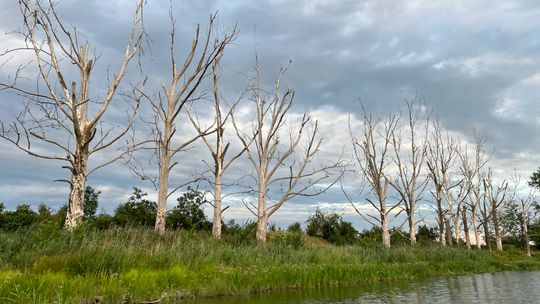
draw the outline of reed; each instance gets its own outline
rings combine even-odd
[[[335,246],[304,236],[300,239],[290,238],[281,231],[270,237],[270,242],[266,248],[259,248],[253,242],[226,235],[224,240],[216,241],[204,232],[170,231],[161,237],[150,230],[139,228],[115,228],[101,231],[83,228],[72,233],[56,230],[44,230],[35,229],[10,233],[0,232],[0,301],[7,303],[90,303],[93,298],[100,297],[105,303],[134,303],[138,301],[161,299],[165,302],[177,302],[182,299],[210,296],[247,294],[285,288],[310,288],[331,285],[357,284],[371,282],[398,280],[510,270],[540,270],[540,259],[536,257],[527,258],[518,251],[499,253],[482,250],[467,251],[463,248],[442,248],[434,244],[420,245],[414,247],[403,245],[387,249],[377,245],[363,246]]]

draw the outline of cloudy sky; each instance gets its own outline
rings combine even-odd
[[[360,113],[359,99],[371,111],[380,114],[399,110],[404,100],[417,96],[428,104],[446,129],[465,141],[471,141],[474,127],[496,151],[491,166],[499,177],[516,169],[524,176],[529,176],[540,164],[540,158],[536,152],[540,149],[540,109],[537,105],[540,93],[540,4],[536,1],[464,1],[393,0],[377,1],[268,0],[262,1],[223,0],[219,1],[173,1],[173,14],[176,18],[178,59],[182,57],[190,44],[196,23],[204,27],[210,14],[218,11],[220,31],[225,32],[237,24],[240,31],[238,38],[226,51],[222,67],[222,90],[225,97],[232,101],[246,83],[245,75],[251,73],[256,51],[260,59],[264,82],[270,84],[281,67],[289,68],[283,85],[296,90],[294,114],[309,112],[320,122],[325,145],[323,155],[329,157],[340,151],[348,140],[347,121],[349,113]],[[85,1],[65,0],[60,2],[59,9],[68,23],[76,26],[81,38],[89,41],[100,56],[95,73],[94,95],[103,92],[107,68],[115,69],[122,53],[135,1]],[[68,176],[58,163],[34,159],[20,152],[4,141],[0,141],[0,199],[10,208],[25,201],[35,206],[42,201],[56,208],[66,201],[68,187],[52,180]],[[150,76],[150,86],[157,87],[167,79],[169,70],[168,18],[169,2],[149,0],[145,10],[145,26],[151,41],[150,48],[144,58],[145,71]],[[140,181],[121,165],[114,165],[89,177],[89,183],[102,191],[101,207],[109,211],[129,196],[131,186],[143,187],[152,197],[153,187]],[[317,206],[339,209],[346,205],[338,194],[328,194],[316,199],[293,201],[276,214],[276,223],[297,219],[303,220]],[[9,33],[21,27],[22,21],[16,1],[1,1],[0,6],[0,52],[21,42],[20,38]],[[204,166],[201,158],[207,151],[197,147],[201,154],[189,153],[181,157],[181,165],[175,175],[177,181],[196,176]],[[21,102],[15,95],[2,92],[0,96],[0,121],[10,123],[20,109]],[[0,69],[0,80],[5,83],[19,63],[29,59],[28,54],[18,54]],[[122,123],[126,104],[119,98],[108,117],[113,122]],[[247,218],[250,214],[239,205],[227,212],[229,218]],[[135,83],[139,74],[132,68],[125,80]],[[240,175],[246,164],[240,161],[233,174]]]

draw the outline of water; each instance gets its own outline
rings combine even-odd
[[[258,304],[279,304],[283,303],[320,304],[326,303],[341,304],[370,303],[500,303],[540,303],[540,271],[531,272],[521,271],[513,271],[467,276],[440,278],[410,282],[392,282],[369,285],[298,290],[280,291],[259,295],[239,297],[224,297],[196,300],[193,304],[239,304],[243,303]]]

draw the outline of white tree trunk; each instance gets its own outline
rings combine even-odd
[[[215,170],[218,172],[215,177],[214,196],[214,206],[213,219],[212,234],[213,238],[218,240],[221,239],[222,223],[222,191],[221,187],[222,185],[222,181],[221,170]]]
[[[81,224],[84,216],[84,195],[86,183],[88,152],[84,150],[76,152],[76,158],[73,165],[70,190],[68,206],[64,226],[66,229],[71,231]]]

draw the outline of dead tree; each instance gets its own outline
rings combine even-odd
[[[427,157],[426,162],[429,172],[429,176],[433,184],[433,189],[431,192],[435,200],[436,205],[437,219],[439,227],[439,236],[442,246],[446,246],[446,241],[445,232],[447,219],[445,215],[446,211],[443,207],[443,202],[445,195],[445,186],[448,184],[449,172],[453,166],[457,155],[457,145],[454,139],[449,134],[443,135],[442,129],[439,122],[434,122],[432,128],[432,137],[428,144]]]
[[[389,214],[400,204],[390,205],[387,204],[388,189],[390,184],[387,175],[388,166],[391,161],[390,151],[393,137],[399,121],[399,116],[390,114],[386,120],[374,120],[371,114],[368,114],[364,108],[361,120],[361,138],[354,135],[350,120],[349,123],[349,130],[354,151],[355,162],[359,165],[361,174],[364,176],[372,194],[376,197],[376,202],[369,197],[365,198],[373,208],[377,211],[379,218],[373,216],[368,214],[364,214],[352,204],[358,214],[371,224],[380,227],[382,231],[382,243],[387,248],[391,247],[389,225]]]
[[[133,122],[135,111],[125,127],[113,126],[109,128],[102,120],[113,100],[131,61],[139,51],[144,33],[142,18],[143,1],[138,1],[127,39],[125,49],[119,61],[119,69],[109,79],[104,96],[99,97],[90,79],[99,56],[90,54],[91,48],[88,42],[81,43],[75,27],[68,26],[62,19],[53,1],[38,1],[20,0],[19,5],[21,15],[23,19],[23,28],[21,32],[25,45],[8,50],[1,56],[5,57],[15,52],[30,51],[33,55],[33,61],[17,70],[11,82],[0,84],[2,89],[16,93],[26,100],[20,113],[14,122],[7,126],[0,124],[0,137],[12,143],[19,149],[33,156],[44,159],[60,161],[66,163],[61,167],[70,170],[71,178],[57,180],[70,184],[70,190],[65,225],[65,229],[72,230],[82,222],[85,185],[89,174],[119,159],[120,154],[92,168],[88,168],[88,161],[97,153],[111,147],[127,133]],[[33,64],[36,68],[36,74],[31,76],[37,81],[34,91],[24,84],[23,73]],[[40,143],[50,147],[45,151],[37,147]],[[138,98],[132,108],[138,108]]]
[[[461,237],[461,227],[460,216],[462,213],[462,206],[469,197],[471,189],[471,184],[464,174],[463,164],[461,163],[458,168],[451,177],[447,179],[444,188],[444,192],[448,207],[448,212],[452,222],[453,222],[454,234],[456,243],[459,244]],[[467,146],[461,147],[458,144],[457,154],[462,159],[463,159],[462,155],[467,152]]]
[[[397,178],[388,178],[389,183],[398,193],[403,204],[403,208],[405,211],[409,228],[409,240],[412,245],[416,244],[415,214],[417,202],[421,200],[424,191],[428,183],[428,179],[424,178],[423,171],[427,148],[428,126],[429,126],[427,112],[424,118],[424,126],[419,135],[418,132],[419,124],[422,113],[426,108],[407,100],[407,130],[409,137],[405,140],[408,147],[407,152],[407,158],[403,160],[402,142],[403,140],[400,128],[391,134],[392,144],[394,152],[393,161],[397,169]]]
[[[339,162],[317,166],[313,162],[323,140],[318,137],[318,126],[317,122],[310,125],[310,116],[304,114],[298,126],[289,129],[289,134],[286,134],[286,123],[290,116],[289,111],[293,105],[294,91],[290,89],[282,91],[281,86],[282,79],[287,69],[281,69],[274,84],[272,91],[267,93],[261,86],[261,75],[258,60],[255,66],[255,82],[251,87],[251,100],[255,109],[255,118],[250,127],[240,123],[233,114],[232,121],[238,137],[246,150],[246,155],[255,173],[252,177],[257,183],[251,192],[256,195],[257,205],[247,200],[243,201],[249,211],[257,217],[256,239],[260,246],[265,246],[269,218],[286,202],[295,196],[315,196],[321,194],[335,184],[339,178],[328,182],[332,176],[330,170],[339,168]],[[325,186],[315,187],[325,181]]]
[[[203,128],[196,114],[189,110],[187,112],[194,127],[202,138],[212,157],[213,163],[210,170],[213,177],[209,182],[213,190],[213,217],[212,234],[215,239],[221,239],[222,223],[222,213],[224,209],[222,207],[223,194],[222,190],[224,174],[230,167],[245,151],[246,147],[234,154],[226,160],[227,154],[229,152],[230,142],[226,142],[224,134],[227,121],[230,118],[238,103],[233,104],[228,110],[224,110],[222,103],[218,82],[218,76],[219,64],[222,56],[220,54],[214,61],[212,65],[213,94],[214,108],[213,130],[211,135],[207,135],[208,131]],[[214,142],[208,137],[214,136]]]
[[[202,132],[192,136],[185,134],[180,135],[176,133],[178,123],[190,123],[189,118],[182,116],[187,107],[201,100],[204,94],[200,92],[199,87],[207,75],[212,65],[222,54],[226,46],[234,40],[237,35],[236,26],[231,32],[220,37],[214,37],[214,31],[216,15],[210,16],[208,27],[205,33],[201,35],[199,25],[197,25],[191,47],[182,64],[178,66],[175,48],[176,28],[171,7],[170,14],[171,25],[170,40],[170,65],[171,71],[169,84],[163,84],[160,90],[152,96],[144,95],[149,102],[154,114],[153,120],[149,123],[153,139],[137,145],[137,149],[153,151],[158,165],[158,177],[153,179],[158,192],[157,212],[155,226],[155,231],[161,234],[165,232],[166,225],[167,201],[168,197],[178,190],[182,186],[177,186],[169,190],[169,178],[173,168],[178,164],[177,157],[199,138],[212,132],[210,127]],[[150,179],[144,173],[136,172],[144,179]]]
[[[538,206],[534,199],[536,194],[536,189],[532,188],[524,189],[521,176],[516,171],[512,178],[513,188],[508,201],[517,203],[519,207],[519,213],[520,227],[523,244],[523,248],[527,256],[531,256],[529,226],[531,220],[535,218],[538,212]]]
[[[467,249],[471,247],[469,232],[469,225],[466,224],[466,214],[469,210],[471,214],[471,224],[475,235],[476,245],[479,250],[481,247],[481,242],[479,242],[479,234],[477,220],[477,210],[482,197],[481,188],[483,181],[483,175],[482,170],[491,158],[491,155],[487,155],[484,150],[484,142],[480,135],[475,130],[475,138],[474,157],[470,157],[467,147],[459,152],[460,162],[460,171],[470,190],[468,199],[465,201],[465,205],[462,213]]]
[[[490,217],[493,224],[495,235],[496,247],[498,251],[502,251],[502,238],[500,225],[499,220],[499,208],[503,203],[505,199],[506,193],[508,186],[508,182],[504,179],[499,182],[500,183],[495,183],[492,176],[492,172],[490,169],[483,182],[485,194],[489,203],[490,213]]]

